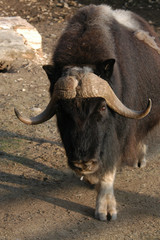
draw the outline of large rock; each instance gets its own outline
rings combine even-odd
[[[42,46],[42,40],[41,36],[35,28],[24,19],[20,17],[0,17],[0,67],[2,71],[2,65],[6,62],[11,62],[15,60],[17,58],[25,58],[30,59],[36,61],[40,61],[43,59]]]

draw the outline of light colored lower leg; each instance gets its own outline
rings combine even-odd
[[[140,142],[138,145],[137,150],[138,154],[138,158],[137,161],[134,166],[137,167],[138,167],[142,168],[146,166],[146,161],[147,163],[146,159],[147,147],[143,142]]]
[[[111,172],[105,173],[98,185],[97,188],[98,193],[96,203],[96,208],[95,215],[98,219],[103,221],[107,219],[107,215],[109,214],[112,220],[116,219],[117,215],[116,204],[116,199],[115,201],[113,186],[115,177],[116,169],[115,169]]]
[[[146,166],[146,160],[147,146],[144,144],[143,143],[141,149],[142,147],[142,154],[139,159],[139,166],[142,168]]]

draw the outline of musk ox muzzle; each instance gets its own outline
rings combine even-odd
[[[24,117],[19,113],[17,109],[14,109],[16,115],[19,120],[26,124],[33,125],[39,124],[44,122],[48,120],[53,117],[56,113],[56,107],[58,99],[63,99],[86,98],[91,98],[100,97],[105,99],[108,106],[114,111],[120,115],[128,118],[137,119],[141,119],[148,115],[151,109],[152,103],[150,99],[148,100],[148,104],[145,110],[140,111],[136,111],[129,108],[124,105],[115,94],[108,82],[99,77],[93,73],[87,73],[85,74],[80,74],[77,76],[70,76],[62,77],[55,83],[54,90],[53,94],[49,103],[45,110],[37,116],[30,118]]]

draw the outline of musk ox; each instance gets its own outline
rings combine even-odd
[[[107,5],[91,5],[80,9],[71,19],[59,40],[52,59],[52,64],[44,67],[50,81],[50,91],[51,99],[45,110],[37,116],[30,118],[22,117],[15,108],[15,113],[20,120],[27,124],[39,124],[48,120],[56,114],[58,127],[68,160],[69,166],[80,176],[97,186],[97,195],[95,215],[99,220],[116,219],[117,215],[116,202],[113,187],[117,165],[122,162],[131,165],[145,166],[146,145],[144,143],[144,139],[147,134],[160,121],[160,101],[159,97],[160,89],[160,42],[156,34],[146,21],[139,16],[129,11],[119,10],[113,10]]]

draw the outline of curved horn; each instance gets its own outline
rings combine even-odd
[[[19,120],[26,124],[30,125],[34,125],[42,123],[48,120],[54,116],[56,112],[56,101],[59,99],[72,99],[76,97],[86,98],[95,97],[101,97],[105,99],[109,107],[119,114],[125,117],[130,118],[137,119],[141,119],[148,115],[151,109],[152,103],[150,99],[149,100],[147,108],[143,111],[135,111],[128,108],[120,101],[108,83],[104,80],[96,75],[92,73],[88,73],[80,77],[82,78],[78,82],[75,77],[70,76],[61,78],[57,81],[54,87],[54,92],[50,101],[48,105],[44,111],[35,117],[29,118],[24,117],[19,113],[17,109],[14,109],[16,115]]]
[[[18,119],[22,122],[29,125],[34,125],[42,123],[48,120],[52,117],[53,117],[56,111],[55,101],[52,97],[48,105],[44,111],[38,115],[34,117],[29,118],[22,116],[16,108],[14,108],[15,113]]]
[[[57,99],[70,99],[75,97],[76,95],[76,88],[78,84],[78,81],[73,77],[63,77],[65,78],[60,78],[56,83],[54,88],[54,92],[49,103],[44,111],[38,115],[34,117],[29,118],[22,116],[16,108],[14,110],[17,117],[20,121],[26,124],[30,125],[34,125],[42,123],[48,120],[54,116],[56,112],[56,103]]]
[[[126,107],[119,99],[115,94],[111,87],[110,86],[107,81],[104,80],[96,75],[92,73],[86,73],[81,81],[81,86],[77,88],[77,95],[84,98],[93,97],[101,97],[105,99],[108,106],[117,113],[125,117],[130,118],[137,119],[141,119],[148,115],[151,109],[152,103],[150,99],[149,99],[147,108],[145,110],[141,111],[135,111]]]

